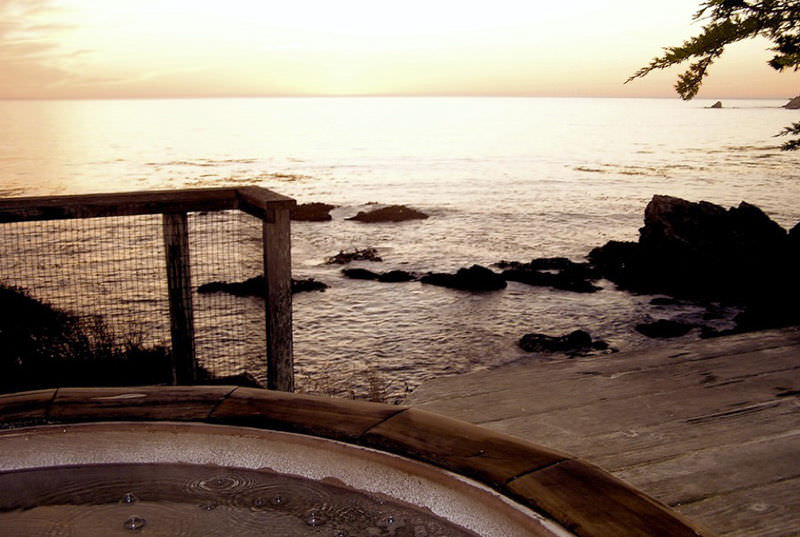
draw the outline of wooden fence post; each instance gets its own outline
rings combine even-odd
[[[193,309],[190,267],[187,213],[164,213],[163,218],[163,232],[165,249],[170,313],[170,322],[175,383],[181,385],[195,384],[196,379],[196,362],[194,336]]]
[[[263,224],[263,250],[266,293],[267,383],[268,389],[292,392],[294,388],[292,337],[291,255],[290,232],[290,213],[289,208],[272,207],[267,209],[267,216]]]

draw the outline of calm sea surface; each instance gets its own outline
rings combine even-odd
[[[754,203],[787,229],[800,219],[800,153],[780,153],[774,134],[799,117],[797,112],[779,108],[785,101],[726,101],[722,110],[705,109],[711,102],[637,99],[456,98],[280,99],[0,102],[0,195],[43,195],[229,185],[261,185],[304,202],[321,201],[338,205],[331,223],[292,223],[294,276],[315,278],[331,285],[327,292],[295,294],[295,359],[300,379],[320,379],[342,391],[363,387],[366,370],[392,380],[391,392],[398,394],[427,378],[527,359],[515,342],[530,331],[558,334],[581,328],[623,350],[661,344],[637,335],[632,325],[647,319],[694,317],[703,311],[695,307],[650,306],[650,296],[633,296],[601,281],[604,290],[590,296],[511,283],[504,292],[472,294],[413,283],[393,284],[347,280],[323,260],[343,249],[377,247],[384,263],[357,265],[378,270],[449,271],[468,265],[560,255],[580,261],[590,249],[611,239],[636,240],[646,202],[657,193],[731,206],[742,200]],[[370,202],[407,204],[432,215],[428,220],[396,224],[370,225],[344,221]]]

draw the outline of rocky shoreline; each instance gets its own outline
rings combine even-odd
[[[647,206],[638,242],[611,241],[589,253],[588,260],[621,289],[644,294],[664,294],[672,297],[706,303],[715,301],[740,306],[745,310],[737,317],[734,332],[785,326],[800,323],[800,311],[796,308],[800,295],[800,222],[788,231],[773,221],[756,206],[743,202],[739,206],[728,209],[706,202],[695,203],[668,196],[654,196]]]
[[[500,261],[492,265],[501,272],[476,264],[451,273],[435,272],[414,273],[402,270],[374,271],[363,268],[342,268],[341,275],[349,279],[390,283],[418,282],[471,293],[500,292],[511,282],[575,293],[596,293],[602,291],[601,280],[611,283],[618,289],[637,294],[667,295],[652,299],[654,305],[692,304],[707,308],[703,318],[709,320],[719,317],[721,308],[732,306],[740,309],[732,328],[720,330],[708,325],[676,319],[662,319],[635,324],[635,330],[649,338],[670,338],[682,336],[697,328],[703,338],[741,332],[799,324],[800,278],[800,222],[787,232],[757,207],[745,202],[729,209],[707,202],[692,202],[671,196],[655,195],[644,209],[644,223],[637,242],[610,241],[590,251],[582,263],[562,257],[536,258],[526,261]],[[615,350],[604,342],[593,342],[587,332],[588,342],[574,336],[577,331],[565,335],[525,334],[518,342],[524,351],[537,353],[564,352],[571,354]],[[199,292],[227,292],[237,295],[259,295],[261,286],[257,277],[243,282],[211,282],[200,287]],[[375,247],[338,252],[324,263],[346,265],[355,261],[383,262]],[[367,222],[390,221],[402,214],[415,219],[418,211],[395,205],[377,207],[368,218],[362,211],[357,219]],[[293,280],[293,292],[324,290],[328,284],[311,280]],[[299,207],[315,207],[327,215],[334,205],[314,203]]]

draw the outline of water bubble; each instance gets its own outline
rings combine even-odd
[[[335,530],[333,534],[333,537],[348,537],[348,533],[344,530],[340,529],[341,530]]]
[[[131,516],[124,522],[123,527],[128,530],[138,530],[142,528],[146,523],[145,519],[137,516]]]
[[[281,496],[279,495],[275,495],[270,501],[271,504],[275,506],[279,506],[285,502],[285,499]]]
[[[378,520],[376,523],[376,526],[385,529],[391,526],[395,523],[395,518],[391,515],[386,515]]]
[[[217,508],[217,503],[211,502],[212,503],[201,504],[200,507],[203,510],[207,511],[211,511]]]
[[[327,518],[324,514],[316,510],[312,510],[307,512],[304,518],[306,524],[313,527],[317,527],[323,525],[327,522]]]
[[[264,499],[260,497],[256,497],[253,501],[253,506],[256,507],[262,507],[267,503]]]
[[[123,495],[122,500],[123,503],[131,504],[136,502],[138,499],[133,493],[129,492],[128,492]]]
[[[237,489],[244,484],[241,481],[233,477],[227,476],[216,476],[208,479],[199,481],[196,486],[201,489],[216,492],[225,492]]]

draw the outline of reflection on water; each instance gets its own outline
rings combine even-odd
[[[109,464],[27,470],[0,473],[0,526],[4,534],[19,537],[47,535],[95,537],[145,535],[177,537],[222,536],[244,537],[270,535],[285,537],[323,536],[328,537],[476,537],[473,533],[432,515],[422,506],[416,507],[331,484],[269,472],[195,465],[139,464]]]

